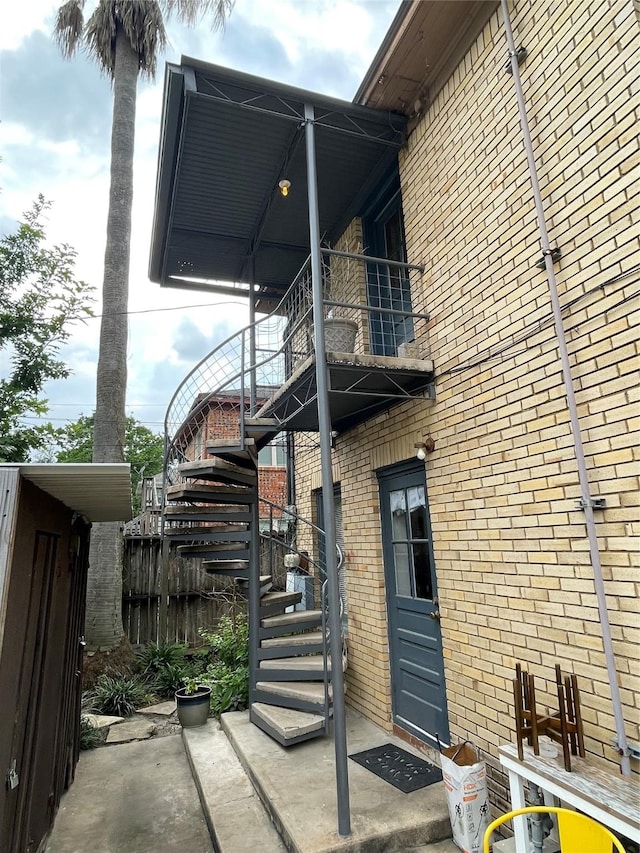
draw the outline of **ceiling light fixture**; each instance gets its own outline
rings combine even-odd
[[[286,198],[288,196],[289,190],[291,186],[291,182],[287,179],[280,180],[278,185],[280,190],[281,195]]]

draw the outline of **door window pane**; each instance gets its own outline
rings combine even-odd
[[[411,571],[408,547],[404,544],[396,544],[394,547],[394,558],[396,578],[396,594],[400,596],[412,597],[411,580]]]
[[[392,537],[394,540],[407,538],[407,526],[406,521],[407,515],[405,490],[397,490],[390,493],[390,503],[392,526]]]
[[[427,539],[427,523],[426,508],[425,491],[424,487],[413,487],[407,490],[407,496],[410,514],[411,536],[414,539]]]
[[[415,575],[416,597],[429,600],[433,599],[433,589],[430,563],[427,543],[414,543],[412,547]]]

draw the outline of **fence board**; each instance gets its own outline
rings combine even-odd
[[[167,642],[185,642],[191,645],[199,645],[199,628],[213,628],[222,615],[234,613],[246,608],[246,603],[231,579],[214,577],[201,569],[201,559],[181,558],[177,553],[177,543],[171,543],[168,564]],[[162,574],[162,544],[159,538],[128,536],[124,542],[123,585],[123,619],[124,631],[133,645],[142,645],[159,641],[162,634],[159,622]],[[263,538],[261,542],[260,561],[262,574],[272,574],[274,589],[284,589],[286,584],[286,571],[283,558],[288,549],[280,541]]]

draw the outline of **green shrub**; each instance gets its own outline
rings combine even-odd
[[[213,632],[201,629],[200,634],[209,646],[212,663],[222,663],[231,668],[246,664],[248,664],[249,654],[249,629],[247,616],[242,613],[233,618],[226,616],[222,616]]]
[[[104,734],[98,729],[93,726],[85,715],[82,715],[80,719],[80,734],[79,745],[81,750],[86,750],[94,748],[102,744],[104,740]]]
[[[176,665],[168,664],[157,671],[151,683],[154,691],[161,697],[173,697],[175,691],[179,689],[187,676],[188,668],[183,665]]]
[[[206,675],[206,683],[212,687],[211,702],[211,710],[216,717],[227,711],[245,710],[248,706],[249,692],[249,665],[242,665],[235,667],[230,667],[223,663],[211,665]]]
[[[138,678],[104,674],[97,679],[93,688],[89,693],[87,697],[88,704],[99,713],[126,716],[133,714],[137,708],[149,703],[153,698],[147,685]]]
[[[179,643],[153,643],[146,646],[138,656],[138,668],[140,672],[147,674],[155,674],[167,668],[172,668],[179,667],[184,664],[187,645]]]
[[[244,710],[248,705],[249,673],[249,633],[247,616],[241,614],[232,618],[228,616],[221,617],[215,630],[210,632],[203,629],[199,632],[208,645],[210,662],[199,680],[212,687],[211,708],[215,716],[231,710]]]

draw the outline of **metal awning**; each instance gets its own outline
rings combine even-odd
[[[309,241],[304,124],[304,104],[314,106],[321,235],[331,243],[359,211],[372,188],[397,157],[397,149],[404,143],[405,116],[360,106],[184,57],[179,65],[167,64],[166,72],[149,274],[151,280],[165,286],[243,292],[253,280],[264,296],[278,296],[285,291],[309,254]],[[288,197],[282,197],[277,186],[282,178],[292,182]]]
[[[60,501],[70,509],[84,515],[92,522],[127,521],[132,518],[130,464],[89,463],[85,464],[57,463],[48,464],[2,463],[1,467],[18,469],[21,476]]]

